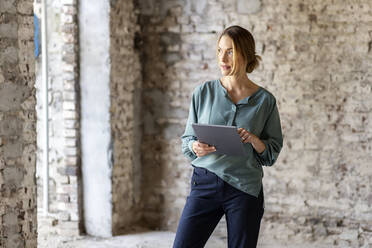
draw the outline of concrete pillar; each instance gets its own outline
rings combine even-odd
[[[110,98],[110,91],[109,87],[110,79],[110,68],[109,45],[110,41],[109,32],[109,13],[110,9],[109,2],[101,0],[92,2],[84,1],[80,1],[79,14],[80,38],[80,78],[81,100],[81,133],[82,155],[83,202],[86,232],[91,235],[98,236],[107,237],[112,235],[111,221],[112,211],[111,177],[112,169],[111,155],[112,153],[111,135],[109,118]]]

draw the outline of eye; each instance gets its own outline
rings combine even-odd
[[[228,53],[228,55],[233,55],[233,51],[231,49]]]

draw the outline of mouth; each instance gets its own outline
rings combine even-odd
[[[230,66],[222,65],[221,64],[221,68],[224,70],[229,70],[231,67]]]

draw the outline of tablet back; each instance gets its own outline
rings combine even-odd
[[[214,153],[235,156],[245,156],[246,154],[242,143],[239,135],[237,131],[237,127],[235,126],[214,125],[206,124],[201,124],[193,123],[192,126],[197,137],[199,141],[216,147],[216,152]]]

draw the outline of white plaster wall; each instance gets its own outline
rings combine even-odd
[[[89,235],[107,237],[112,236],[112,211],[111,176],[112,172],[111,159],[109,111],[110,104],[109,77],[110,66],[109,53],[109,1],[98,0],[96,1],[80,1],[79,14],[80,42],[80,61],[81,117],[82,167],[83,189],[84,213],[86,231]]]

